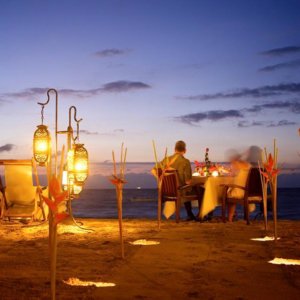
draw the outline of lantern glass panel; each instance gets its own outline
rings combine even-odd
[[[47,126],[43,125],[39,125],[36,130],[34,134],[33,143],[34,159],[40,164],[38,165],[43,165],[48,161],[50,149],[50,144],[51,140],[49,130],[48,132]]]
[[[88,153],[83,144],[77,144],[75,145],[74,154],[74,169],[75,181],[78,183],[82,183],[87,179],[88,173]]]

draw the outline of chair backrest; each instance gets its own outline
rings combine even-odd
[[[1,160],[0,164],[4,166],[5,190],[5,197],[8,205],[15,203],[25,205],[33,204],[35,196],[36,191],[36,187],[33,186],[32,173],[32,160]]]
[[[162,195],[164,200],[164,197],[172,197],[177,198],[178,196],[178,178],[177,171],[175,170],[166,170],[162,176]]]
[[[261,183],[260,174],[259,168],[253,167],[250,170],[247,182],[248,197],[258,196],[262,196],[262,187]]]

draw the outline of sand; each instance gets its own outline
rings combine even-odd
[[[94,228],[93,232],[83,231],[73,226],[59,225],[57,268],[57,299],[300,299],[300,266],[273,265],[267,262],[276,257],[295,259],[300,259],[300,221],[279,221],[278,225],[279,241],[260,242],[250,240],[272,234],[272,222],[268,233],[264,232],[262,221],[257,221],[248,226],[242,221],[224,224],[216,221],[207,223],[183,222],[177,224],[172,220],[162,222],[161,229],[158,233],[156,220],[124,220],[125,259],[121,259],[118,226],[117,220],[105,220],[81,219],[85,227]],[[47,235],[48,225],[28,226],[18,223],[9,225],[2,222],[0,226],[0,299],[50,299],[49,263]],[[82,281],[116,283],[115,287],[71,286],[65,283],[70,278],[77,278]],[[161,244],[148,246],[134,245],[130,243],[141,239],[158,242]]]

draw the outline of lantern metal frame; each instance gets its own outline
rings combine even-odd
[[[47,126],[42,124],[38,125],[33,137],[33,146],[34,158],[38,165],[43,166],[47,163],[50,157],[51,153],[51,136]],[[40,149],[43,148],[45,149]]]
[[[50,99],[50,94],[51,92],[55,93],[55,151],[54,155],[55,159],[54,168],[54,174],[56,177],[57,171],[58,147],[58,134],[67,134],[67,148],[69,152],[74,146],[79,139],[79,124],[82,120],[82,118],[78,119],[77,116],[77,109],[74,105],[69,108],[69,121],[68,125],[67,130],[62,131],[58,131],[58,94],[57,89],[51,88],[47,90],[47,99],[45,103],[40,102],[37,103],[42,106],[41,113],[42,125],[37,126],[41,126],[48,127],[43,124],[44,118],[44,110],[45,106],[49,103]],[[74,190],[74,186],[71,186],[68,177],[68,186],[67,188],[69,192],[68,203],[67,208],[72,221],[81,228],[77,223],[74,218],[72,212],[71,201],[75,196]],[[51,145],[49,150],[49,155],[47,165],[48,178],[50,178],[51,172]],[[75,112],[73,118],[77,125],[77,134],[74,139],[74,132],[72,126],[72,110]],[[79,185],[83,187],[84,182]],[[51,144],[51,140],[49,140],[49,146]],[[62,178],[59,178],[60,183],[62,180]],[[85,180],[88,177],[86,176]],[[73,183],[76,185],[76,182]]]

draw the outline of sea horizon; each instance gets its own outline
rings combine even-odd
[[[80,195],[80,197],[72,201],[73,212],[76,217],[91,218],[117,218],[116,192],[112,187],[107,189],[84,189]],[[148,218],[153,219],[157,218],[157,189],[149,188],[134,189],[124,188],[123,193],[123,218]],[[300,188],[278,188],[278,198],[277,202],[278,212],[278,219],[300,220]],[[217,207],[214,212],[214,216],[221,216],[221,211],[220,207]],[[258,216],[260,211],[258,205],[256,211],[252,213],[251,218]],[[242,217],[243,211],[242,207],[238,207],[238,215],[240,220]],[[181,210],[181,216],[183,220],[186,216],[184,207]],[[194,208],[194,213],[197,213],[197,208]]]

